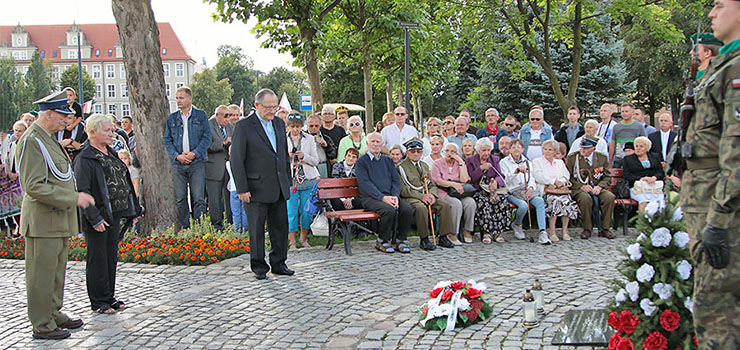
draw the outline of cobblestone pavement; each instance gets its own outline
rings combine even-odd
[[[85,285],[83,262],[69,262],[63,311],[82,318],[86,324],[82,329],[73,331],[72,337],[62,341],[33,340],[27,318],[23,261],[0,260],[0,349],[321,349],[559,349],[549,344],[565,311],[573,309],[604,308],[613,294],[606,283],[617,276],[618,247],[627,245],[621,233],[617,239],[592,238],[586,241],[578,239],[546,246],[516,240],[509,234],[507,243],[484,245],[479,242],[461,247],[425,252],[418,249],[418,239],[412,241],[412,254],[383,254],[374,250],[371,242],[353,242],[353,256],[346,256],[340,246],[329,252],[320,247],[290,251],[288,263],[296,272],[295,277],[269,275],[268,281],[255,281],[246,255],[206,267],[156,266],[125,263],[118,266],[117,294],[130,308],[113,315],[94,314],[90,311]],[[426,331],[416,325],[418,307],[428,299],[428,292],[438,281],[452,279],[484,281],[489,285],[488,294],[495,307],[491,319],[462,330],[444,334],[438,331]],[[525,289],[538,277],[545,287],[546,314],[540,326],[527,331],[521,325],[521,298]]]

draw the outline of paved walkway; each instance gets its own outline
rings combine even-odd
[[[248,255],[206,267],[160,266],[119,264],[117,296],[129,304],[128,309],[115,315],[91,314],[85,289],[84,262],[69,262],[63,311],[86,321],[83,329],[74,331],[71,338],[61,341],[33,340],[27,319],[23,261],[0,260],[0,349],[355,349],[559,349],[550,343],[563,314],[570,309],[604,307],[613,294],[606,282],[616,277],[616,266],[620,257],[616,249],[627,244],[622,235],[613,241],[600,238],[557,243],[552,247],[514,240],[510,235],[508,243],[484,245],[479,242],[462,247],[425,252],[418,249],[418,240],[412,241],[412,254],[383,254],[375,251],[370,242],[353,242],[353,256],[346,256],[340,246],[329,252],[320,247],[290,251],[288,263],[297,273],[291,277],[269,275],[268,281],[256,281],[248,268]],[[428,292],[439,280],[472,279],[488,283],[494,313],[488,321],[445,335],[437,331],[426,331],[416,325],[418,307],[428,299]],[[546,289],[546,315],[540,327],[527,331],[521,326],[521,298],[525,289],[538,277]]]

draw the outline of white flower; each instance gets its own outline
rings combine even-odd
[[[681,207],[679,207],[675,209],[672,216],[671,221],[681,221],[683,217],[683,215]]]
[[[646,316],[650,317],[657,308],[653,302],[648,299],[645,298],[640,301],[640,306],[645,314]]]
[[[620,289],[615,296],[615,299],[617,303],[618,304],[627,300],[627,293],[625,289]]]
[[[690,311],[692,314],[693,312],[693,302],[690,296],[688,298],[687,296],[684,302],[684,307]]]
[[[442,288],[444,288],[449,287],[452,281],[441,281],[437,283],[433,289]]]
[[[471,288],[474,288],[480,290],[481,292],[485,292],[487,288],[487,287],[486,283],[482,282],[476,282],[476,281],[471,279],[466,283],[470,283],[471,284]]]
[[[635,243],[633,244],[628,246],[627,249],[628,254],[630,254],[630,259],[634,260],[632,261],[637,261],[641,259],[642,257],[640,244],[639,243]]]
[[[636,276],[638,281],[643,283],[649,281],[653,278],[655,272],[654,267],[648,264],[643,264],[636,272]]]
[[[673,240],[676,245],[681,248],[683,248],[687,245],[690,240],[689,236],[686,232],[680,231],[675,234],[674,235]]]
[[[639,285],[637,281],[633,281],[626,284],[625,287],[626,292],[629,294],[630,298],[634,303],[635,300],[636,302],[639,297]]]
[[[670,244],[672,237],[669,229],[663,227],[655,230],[653,232],[650,236],[650,238],[654,247],[666,247]]]
[[[692,265],[686,260],[683,260],[678,263],[677,267],[677,271],[682,279],[686,280],[690,278],[692,269]]]
[[[669,299],[673,294],[674,289],[673,289],[672,285],[668,284],[660,283],[656,283],[653,287],[653,291],[662,299]]]
[[[662,201],[651,201],[653,202],[649,202],[645,208],[645,213],[649,216],[653,216],[661,210],[663,209],[663,205]]]
[[[459,302],[458,303],[458,310],[463,311],[465,311],[469,309],[470,308],[470,304],[466,298],[460,298]]]
[[[452,305],[449,303],[445,304],[440,305],[433,310],[430,310],[430,312],[433,312],[433,317],[440,317],[449,315],[452,310]]]
[[[643,233],[639,233],[641,234],[637,237],[636,241],[638,242],[642,242],[641,241],[647,238],[647,236]]]

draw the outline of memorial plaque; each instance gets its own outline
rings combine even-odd
[[[608,342],[614,331],[608,324],[608,311],[604,309],[591,309],[587,310],[570,310],[565,314],[559,327],[551,343],[553,345],[572,345],[576,346],[580,345],[589,346],[607,346]]]

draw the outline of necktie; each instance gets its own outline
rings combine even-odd
[[[421,177],[422,175],[423,177],[423,172],[421,167],[420,164],[421,163],[416,163],[416,167]]]
[[[593,165],[592,164],[592,160],[590,158],[586,158],[586,160],[589,166]]]
[[[220,127],[222,136],[222,137],[225,141],[227,137],[227,135],[226,131],[224,127]]]

